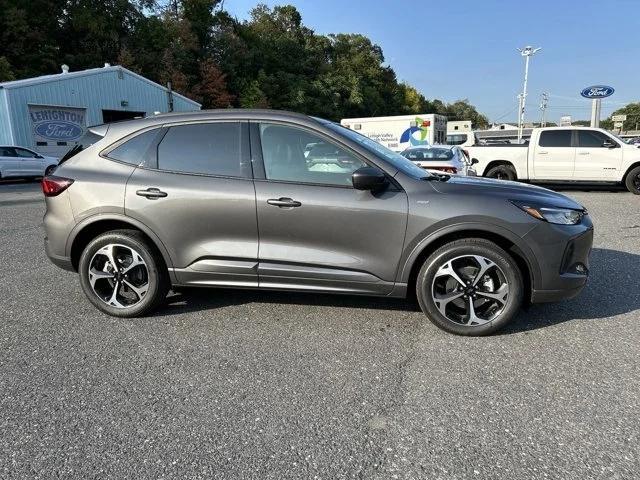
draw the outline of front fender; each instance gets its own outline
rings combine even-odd
[[[473,236],[473,232],[485,233],[491,235],[497,235],[507,240],[516,246],[522,256],[527,263],[533,285],[537,285],[541,279],[541,274],[539,265],[532,250],[527,245],[522,238],[509,230],[499,225],[469,221],[461,221],[457,223],[445,225],[437,224],[425,230],[418,236],[419,240],[408,245],[401,257],[399,273],[396,281],[402,283],[408,283],[413,266],[423,252],[436,242],[448,236],[468,232]]]

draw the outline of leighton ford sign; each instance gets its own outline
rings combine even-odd
[[[85,110],[80,108],[41,106],[29,105],[29,112],[33,128],[33,132],[36,142],[47,142],[74,141],[79,139],[85,133]]]
[[[609,86],[599,85],[595,85],[597,86],[592,86],[585,88],[581,92],[581,96],[591,99],[605,98],[610,96],[614,93],[615,89]]]

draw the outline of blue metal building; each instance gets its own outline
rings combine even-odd
[[[123,67],[106,65],[102,67],[69,73],[68,67],[63,66],[63,73],[0,83],[0,145],[16,145],[32,148],[46,155],[61,156],[82,137],[88,126],[153,114],[157,112],[200,110],[201,105]]]

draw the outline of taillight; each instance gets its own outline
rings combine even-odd
[[[42,179],[41,185],[43,193],[46,197],[53,197],[58,195],[67,189],[75,180],[67,178],[51,175],[53,176],[47,176]]]

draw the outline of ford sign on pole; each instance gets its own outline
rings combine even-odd
[[[615,89],[609,86],[598,85],[596,86],[592,86],[585,88],[581,91],[581,96],[590,99],[598,99],[605,98],[610,96],[614,93]]]

